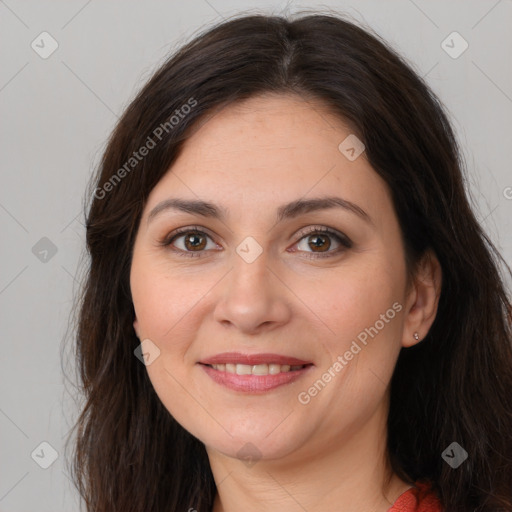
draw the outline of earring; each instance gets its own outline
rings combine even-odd
[[[416,331],[413,335],[414,339],[417,341],[419,340],[419,336],[417,332]]]

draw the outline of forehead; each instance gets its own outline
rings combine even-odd
[[[185,147],[193,144],[195,153],[209,146],[209,154],[213,145],[226,152],[243,152],[251,149],[251,143],[258,145],[260,150],[269,150],[293,148],[297,151],[301,147],[324,146],[330,145],[337,149],[340,134],[353,132],[348,122],[335,114],[331,107],[319,99],[302,97],[292,94],[267,93],[244,100],[229,104],[216,111],[200,122],[200,126],[186,142]]]
[[[327,105],[318,100],[306,99],[293,95],[268,94],[228,105],[203,120],[185,143],[178,158],[153,190],[148,201],[148,209],[171,195],[190,198],[209,199],[213,197],[228,208],[232,206],[246,211],[261,212],[265,205],[275,210],[274,204],[295,200],[301,197],[339,193],[349,200],[366,204],[374,201],[376,207],[384,207],[389,198],[385,183],[371,167],[363,153],[356,160],[350,161],[339,149],[340,143],[354,135],[348,123],[332,112]]]

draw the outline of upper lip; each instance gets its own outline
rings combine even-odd
[[[296,365],[303,365],[312,364],[311,362],[288,356],[269,353],[249,354],[245,354],[237,352],[224,352],[207,358],[200,361],[200,363],[209,365],[216,364],[237,364],[250,365],[267,364]]]

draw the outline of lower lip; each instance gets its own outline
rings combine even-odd
[[[201,365],[205,372],[216,382],[232,390],[247,392],[258,392],[267,391],[295,381],[300,378],[311,369],[313,365],[306,366],[299,370],[284,372],[274,375],[240,375],[218,370],[206,365],[202,364]]]

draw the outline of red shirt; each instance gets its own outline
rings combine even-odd
[[[429,485],[423,483],[417,482],[414,487],[410,488],[399,496],[394,503],[388,510],[388,512],[442,512],[443,509],[439,500],[435,492],[431,489]]]

